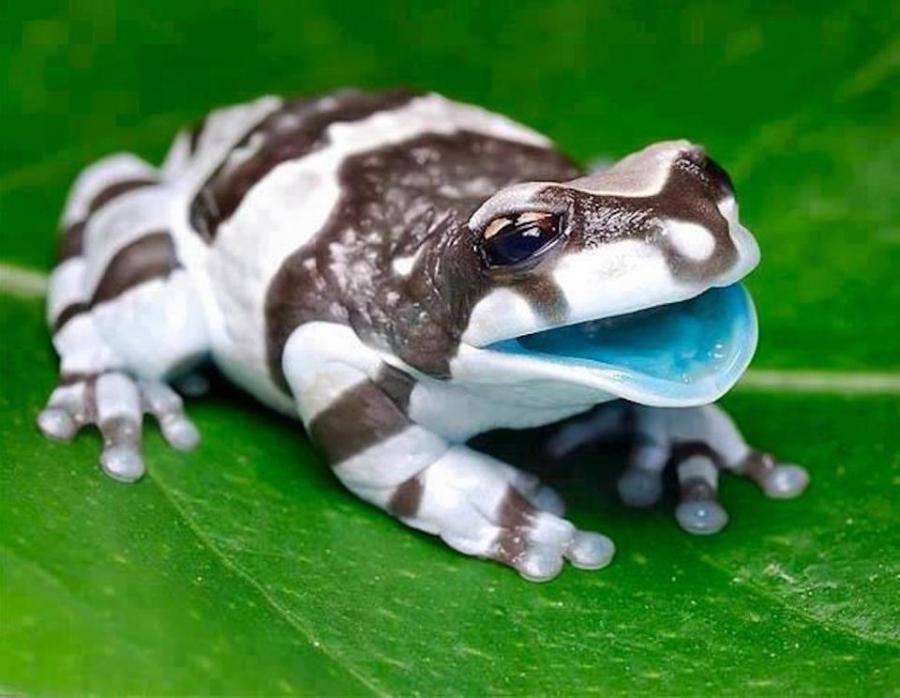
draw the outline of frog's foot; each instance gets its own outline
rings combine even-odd
[[[608,564],[614,553],[614,543],[601,534],[579,530],[570,522],[561,518],[562,500],[552,489],[542,485],[531,475],[464,447],[453,447],[417,477],[421,490],[421,498],[415,515],[402,518],[410,525],[437,534],[453,548],[467,554],[497,560],[514,568],[525,578],[532,581],[546,581],[558,575],[567,559],[573,566],[585,569],[598,569]]]
[[[751,449],[747,455],[732,468],[734,472],[742,474],[752,479],[768,497],[776,499],[789,499],[797,497],[805,490],[809,483],[808,471],[799,465],[779,463],[769,454]]]
[[[662,493],[662,473],[666,466],[677,469],[679,485],[679,503],[675,511],[676,520],[683,529],[693,534],[712,534],[724,528],[730,518],[717,499],[719,472],[725,472],[747,476],[757,483],[766,495],[773,498],[789,498],[801,494],[810,481],[807,472],[799,466],[779,463],[772,457],[748,447],[729,416],[714,404],[700,407],[679,409],[632,406],[633,416],[632,426],[634,442],[628,467],[618,483],[619,492],[624,502],[636,506],[650,506],[658,501]]]
[[[48,405],[38,416],[38,426],[45,436],[54,440],[67,441],[72,439],[80,429],[88,425],[96,425],[102,434],[104,445],[100,460],[101,467],[110,477],[123,482],[137,481],[145,472],[141,450],[142,415],[146,412],[155,416],[166,440],[173,447],[180,450],[190,450],[199,443],[199,433],[191,421],[184,415],[182,399],[168,385],[159,381],[138,380],[122,372],[113,370],[96,374],[64,377],[49,399]]]

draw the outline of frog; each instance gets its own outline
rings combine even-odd
[[[137,482],[146,472],[141,446],[144,415],[154,416],[165,440],[179,451],[196,448],[201,434],[185,413],[184,397],[203,387],[202,369],[209,364],[265,407],[296,418],[345,489],[412,528],[434,535],[458,552],[508,565],[529,581],[549,581],[566,567],[598,570],[613,560],[615,544],[600,532],[581,529],[567,518],[564,499],[542,478],[472,447],[472,437],[485,431],[559,425],[545,446],[548,460],[611,438],[627,439],[627,462],[616,489],[625,504],[648,508],[661,500],[664,473],[674,470],[678,484],[677,523],[690,534],[715,534],[729,519],[717,496],[719,473],[748,477],[773,499],[798,496],[810,480],[806,470],[750,446],[717,401],[741,378],[755,351],[759,329],[753,303],[742,281],[760,260],[759,244],[741,222],[732,178],[700,146],[683,139],[657,142],[600,168],[583,168],[537,131],[500,114],[430,92],[344,89],[319,97],[266,97],[217,110],[178,133],[159,167],[125,151],[104,157],[77,175],[62,211],[59,261],[50,278],[46,315],[60,362],[60,377],[36,423],[47,438],[67,442],[88,425],[100,429],[102,472],[121,482]]]

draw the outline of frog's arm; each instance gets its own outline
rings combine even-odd
[[[140,450],[142,413],[155,414],[166,438],[175,448],[190,449],[199,441],[199,434],[183,412],[181,398],[165,383],[173,369],[184,369],[204,356],[207,349],[205,322],[191,283],[177,255],[169,219],[169,194],[162,173],[131,154],[118,154],[104,159],[87,168],[74,183],[64,213],[60,260],[50,279],[47,313],[55,347],[60,357],[60,379],[37,423],[45,435],[56,440],[69,440],[84,426],[97,425],[105,441],[100,463],[109,476],[125,481],[137,480],[145,470]]]
[[[682,408],[658,408],[619,401],[596,409],[584,416],[570,421],[548,441],[546,448],[549,456],[559,458],[583,445],[612,437],[626,439],[631,443],[628,466],[619,481],[618,488],[622,500],[631,506],[644,507],[656,504],[662,495],[662,473],[667,466],[675,468],[679,484],[679,502],[675,513],[680,526],[689,533],[710,534],[720,530],[728,523],[728,514],[717,500],[719,471],[750,477],[771,498],[792,498],[802,493],[809,481],[808,473],[799,466],[781,463],[768,454],[751,448],[726,412],[715,404]]]
[[[363,345],[349,328],[337,324],[317,322],[301,326],[291,337],[285,349],[284,368],[301,416],[314,442],[325,454],[341,482],[360,497],[392,513],[409,526],[440,536],[448,545],[467,554],[498,560],[517,569],[526,579],[547,580],[559,573],[565,559],[582,568],[602,568],[613,556],[612,542],[599,534],[580,531],[561,516],[562,503],[558,495],[530,475],[465,446],[449,442],[409,419],[407,407],[414,380],[403,372],[382,363],[377,354]]]

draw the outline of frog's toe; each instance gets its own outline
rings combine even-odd
[[[112,446],[103,450],[100,461],[101,467],[106,474],[116,480],[129,483],[139,480],[146,473],[143,459],[137,448],[128,446]]]
[[[662,481],[659,474],[647,472],[636,468],[629,468],[618,481],[617,488],[622,501],[629,506],[638,507],[648,507],[658,503],[662,493]]]
[[[564,565],[564,560],[557,550],[551,547],[535,546],[524,552],[514,566],[523,578],[529,581],[540,582],[549,581],[559,575]]]
[[[573,566],[583,569],[593,570],[602,568],[609,564],[615,553],[615,545],[611,539],[599,533],[578,530],[575,534],[566,551],[566,556]]]
[[[546,485],[540,484],[532,490],[523,493],[534,506],[543,511],[548,512],[557,516],[563,516],[566,509],[565,499],[553,488]]]
[[[682,529],[689,533],[700,535],[708,535],[716,533],[723,529],[728,522],[729,518],[727,513],[721,505],[713,499],[684,501],[677,506],[675,514],[677,520]]]
[[[810,478],[806,469],[796,465],[779,463],[769,454],[753,450],[738,464],[736,471],[753,479],[768,497],[779,499],[788,499],[799,496],[808,486]]]
[[[185,451],[194,449],[200,443],[200,434],[197,428],[185,414],[182,400],[180,396],[166,384],[160,381],[140,381],[140,387],[142,402],[145,411],[155,416],[165,439],[175,449]]]
[[[766,495],[772,498],[783,499],[795,498],[804,492],[809,483],[809,475],[805,468],[791,464],[777,465],[761,484]]]
[[[684,531],[699,535],[709,535],[719,532],[729,522],[727,513],[717,500],[718,486],[718,470],[714,460],[707,454],[694,453],[678,463],[677,472],[679,483],[679,503],[675,512],[676,520]]]
[[[50,406],[41,411],[38,417],[37,421],[39,429],[47,438],[58,441],[70,441],[75,435],[78,428],[76,423],[72,416],[63,408]]]

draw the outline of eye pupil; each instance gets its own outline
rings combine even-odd
[[[492,234],[489,238],[482,240],[481,250],[484,261],[489,268],[507,267],[524,262],[549,247],[550,243],[559,235],[560,228],[557,216],[546,215],[538,219],[527,219],[523,221],[511,221]]]

